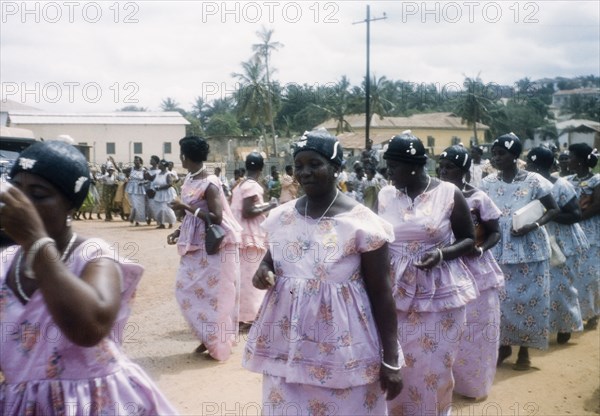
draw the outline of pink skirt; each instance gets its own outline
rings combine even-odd
[[[455,380],[454,392],[472,398],[481,398],[487,396],[492,386],[495,375],[499,344],[500,324],[500,306],[497,288],[491,288],[481,292],[478,298],[466,305],[467,311],[467,324],[459,345],[459,351],[452,370]]]
[[[225,360],[229,358],[232,348],[235,344],[238,336],[239,282],[239,263],[235,261],[222,261],[221,253],[217,255],[207,255],[204,250],[197,250],[187,253],[181,257],[180,264],[176,279],[176,298],[183,314],[195,335],[207,348],[210,355],[217,360]],[[233,252],[236,247],[221,247],[221,251]]]
[[[266,416],[283,415],[306,415],[315,416],[336,415],[340,416],[347,415],[387,415],[387,406],[384,394],[380,387],[379,381],[370,384],[341,389],[336,389],[313,385],[291,383],[287,383],[283,377],[272,376],[265,374],[263,378],[263,405],[262,414]]]
[[[466,308],[464,306],[441,312],[411,312],[397,311],[400,343],[404,356],[406,366],[401,369],[403,388],[400,394],[388,404],[390,415],[450,415],[451,411],[454,382],[452,370],[459,348],[459,341],[465,328],[466,318]]]

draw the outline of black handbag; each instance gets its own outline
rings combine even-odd
[[[205,246],[207,254],[212,255],[218,253],[222,242],[225,237],[225,230],[221,226],[217,224],[213,224],[210,220],[210,215],[207,215],[206,229],[205,240]]]

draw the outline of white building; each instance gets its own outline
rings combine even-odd
[[[589,120],[574,119],[556,123],[556,126],[558,134],[558,140],[561,149],[568,148],[571,144],[580,143],[585,143],[594,148],[600,148],[600,122]]]
[[[134,156],[142,156],[146,165],[151,155],[156,155],[163,159],[179,163],[179,149],[178,140],[185,136],[185,129],[189,122],[178,112],[125,112],[103,113],[61,113],[10,111],[8,117],[9,126],[23,128],[33,131],[35,138],[48,140],[67,135],[73,138],[76,144],[89,148],[87,156],[91,163],[103,163],[107,160],[108,156],[112,156],[116,162],[132,163]]]

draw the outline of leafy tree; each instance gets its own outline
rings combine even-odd
[[[525,101],[519,100],[509,100],[505,108],[507,124],[504,133],[511,131],[523,140],[528,138],[533,140],[535,131],[542,126],[548,125],[549,115],[546,106],[537,98]]]
[[[233,112],[235,108],[235,100],[231,97],[223,97],[221,98],[214,99],[205,111],[205,115],[209,120],[213,116],[219,114],[223,114]]]
[[[597,97],[593,96],[581,96],[576,94],[570,97],[568,107],[568,111],[572,114],[572,118],[578,119],[579,118],[595,120],[597,121],[600,120],[600,101]]]
[[[277,116],[277,120],[280,125],[283,125],[288,137],[294,133],[301,133],[312,128],[326,120],[328,116],[326,112],[314,106],[319,102],[318,96],[319,92],[309,85],[305,84],[301,85],[297,84],[288,84],[281,90],[281,107]]]
[[[234,114],[230,113],[221,113],[213,116],[209,120],[205,129],[205,133],[209,136],[215,137],[216,136],[237,136],[241,135],[241,131],[237,120]]]
[[[206,102],[203,97],[197,96],[192,106],[192,110],[190,112],[190,116],[197,120],[201,126],[206,124],[208,120],[207,112],[210,107]]]
[[[186,126],[186,135],[188,136],[193,135],[198,136],[202,136],[204,133],[202,126],[199,120],[188,113],[185,117],[186,119],[190,124]]]

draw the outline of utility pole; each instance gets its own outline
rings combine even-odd
[[[387,17],[384,11],[383,17],[373,18],[371,20],[370,13],[370,7],[371,6],[367,5],[366,14],[366,19],[352,24],[366,23],[366,77],[365,86],[366,102],[366,106],[365,137],[365,148],[367,148],[370,136],[370,67],[370,21],[385,20]]]

